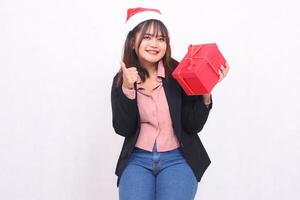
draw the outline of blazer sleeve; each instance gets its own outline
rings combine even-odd
[[[209,106],[208,104],[208,106],[203,103],[203,99],[202,95],[191,96],[187,96],[183,90],[182,93],[182,121],[183,129],[189,134],[196,134],[200,132],[203,128],[208,118],[210,110],[211,110],[212,106],[212,98]]]
[[[138,110],[136,97],[135,99],[130,99],[126,97],[122,90],[122,87],[118,87],[117,84],[117,79],[118,75],[116,75],[113,80],[113,82],[111,90],[111,95],[112,117],[112,121],[113,127],[116,133],[122,136],[127,137],[135,133],[137,127],[138,117]]]

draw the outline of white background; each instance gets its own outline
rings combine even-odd
[[[48,1],[34,0],[0,0],[0,178],[0,200],[113,200],[118,198],[114,170],[123,139],[113,132],[111,120],[110,87],[113,75],[118,71],[124,37],[122,32],[127,8],[139,6],[159,8],[167,19],[172,43],[173,56],[179,60],[183,57],[189,44],[216,42],[231,66],[231,70],[226,79],[214,88],[213,94],[214,106],[207,123],[200,135],[212,161],[199,186],[196,199],[217,200],[298,200],[300,196],[300,165],[299,88],[300,6],[297,0],[267,1],[258,0],[198,1],[127,1],[59,0]]]

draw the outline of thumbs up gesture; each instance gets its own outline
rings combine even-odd
[[[124,62],[122,61],[119,63],[121,64],[121,68],[123,73],[123,87],[130,89],[132,89],[134,88],[134,84],[138,79],[139,75],[138,74],[137,68],[135,67],[126,68],[126,66]]]

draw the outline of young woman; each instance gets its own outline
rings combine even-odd
[[[116,175],[118,176],[119,196],[120,200],[190,200],[194,199],[200,179],[211,162],[199,138],[198,134],[202,129],[208,117],[212,104],[211,94],[195,96],[187,96],[175,79],[170,75],[179,62],[172,59],[168,31],[164,24],[160,11],[156,9],[142,8],[128,9],[126,25],[128,33],[125,43],[120,72],[114,77],[111,94],[113,125],[115,132],[125,138],[116,169]],[[229,66],[220,70],[220,81],[228,74]]]

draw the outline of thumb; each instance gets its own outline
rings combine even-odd
[[[121,68],[123,72],[127,69],[125,63],[122,61],[120,61]]]

